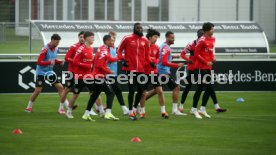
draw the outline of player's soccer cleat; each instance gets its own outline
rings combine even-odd
[[[67,118],[71,119],[74,118],[74,117],[71,112],[66,112],[66,114],[65,114]]]
[[[83,119],[87,121],[96,121],[89,116],[91,115],[83,115],[82,118]]]
[[[183,113],[184,109],[185,108],[180,108],[179,106],[178,110]]]
[[[199,114],[197,110],[193,111],[190,111],[190,113],[194,115],[197,119],[202,119],[202,118]]]
[[[110,112],[109,114],[105,114],[104,118],[108,120],[115,120],[116,121],[120,119],[116,117],[112,114]]]
[[[97,116],[98,114],[93,111],[95,110],[91,109],[89,114],[93,116]]]
[[[26,108],[25,111],[28,112],[32,112],[32,108],[30,107],[31,108]]]
[[[143,118],[141,119],[145,118],[145,113],[140,113],[140,118]]]
[[[178,111],[174,111],[172,114],[176,116],[184,116],[188,114],[184,113],[183,113],[177,110]]]
[[[162,113],[161,112],[161,116],[165,119],[169,119],[169,114],[166,112]]]
[[[137,120],[136,113],[133,112],[129,114],[129,118],[132,120]]]
[[[228,109],[218,108],[217,107],[216,112],[220,113],[221,112],[226,112],[227,110]]]
[[[99,115],[102,119],[105,115],[105,112],[101,112],[103,113],[99,113]]]
[[[206,110],[202,111],[203,110],[199,110],[198,113],[201,115],[205,116],[207,118],[211,118],[211,116],[207,114]]]
[[[58,112],[59,114],[64,115],[65,113],[64,109],[59,109]]]

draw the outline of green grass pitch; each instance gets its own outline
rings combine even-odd
[[[238,93],[218,93],[218,97],[222,107],[229,110],[225,113],[215,113],[212,102],[209,101],[207,109],[212,118],[199,120],[195,119],[192,115],[177,117],[170,115],[169,119],[165,120],[160,117],[158,102],[155,96],[147,102],[146,111],[146,118],[136,121],[132,121],[123,115],[116,98],[113,104],[113,114],[119,117],[121,121],[109,121],[95,116],[96,122],[87,122],[80,119],[83,113],[88,99],[88,94],[84,92],[76,102],[80,105],[74,112],[75,118],[69,120],[64,116],[57,114],[58,102],[58,95],[54,94],[41,94],[34,104],[32,113],[26,113],[24,110],[28,101],[29,94],[0,95],[0,154],[26,154],[30,155],[63,154],[128,154],[164,154],[168,155],[177,154],[192,154],[231,155],[246,154],[250,155],[259,154],[276,154],[276,92],[255,92],[245,93],[242,92]],[[171,114],[171,94],[165,94],[167,111]],[[185,108],[185,112],[188,112],[191,106],[192,97],[193,93],[190,93]],[[12,134],[12,130],[19,127],[24,133],[16,136]],[[134,143],[130,142],[132,137],[139,137],[143,141],[139,143]],[[246,101],[243,103],[237,103],[235,99],[242,96]],[[127,98],[126,93],[123,97]]]

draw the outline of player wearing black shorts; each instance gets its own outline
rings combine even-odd
[[[166,41],[160,45],[159,52],[158,71],[160,81],[161,79],[161,84],[166,86],[170,88],[169,89],[173,91],[173,93],[172,97],[173,103],[172,114],[177,115],[187,115],[183,113],[182,113],[177,109],[178,103],[178,97],[180,89],[178,85],[172,77],[171,74],[170,69],[173,68],[183,67],[184,65],[184,63],[173,63],[171,62],[173,58],[177,58],[180,56],[174,56],[171,54],[171,50],[170,45],[174,44],[174,39],[175,37],[173,32],[169,31],[167,31],[165,37],[166,37]],[[149,98],[156,93],[152,91],[148,94],[147,98]]]
[[[148,62],[145,67],[145,73],[147,76],[147,82],[145,85],[146,90],[148,88],[150,84],[152,85],[156,94],[158,94],[158,98],[160,106],[161,116],[166,119],[170,118],[169,117],[169,116],[165,109],[165,103],[162,86],[161,85],[158,79],[157,62],[158,64],[159,56],[159,49],[158,45],[155,44],[157,40],[160,36],[160,34],[157,30],[153,29],[148,29],[148,31],[146,37],[148,38],[150,46],[150,56],[151,60],[155,63],[152,63]],[[144,92],[140,101],[141,110],[140,111],[140,118],[144,118],[145,116],[145,102],[147,98],[147,91],[144,91]]]
[[[54,65],[56,64],[63,65],[63,61],[57,59],[57,53],[58,49],[57,47],[61,39],[61,37],[57,34],[53,34],[51,37],[51,42],[46,45],[42,48],[41,52],[38,58],[36,69],[36,86],[34,91],[30,98],[29,102],[26,109],[24,110],[27,112],[32,112],[33,108],[32,110],[33,103],[41,92],[45,83],[47,83],[53,86],[57,89],[60,96],[61,96],[63,89],[64,89],[53,70]],[[60,104],[58,111],[60,114],[64,114],[64,104]]]

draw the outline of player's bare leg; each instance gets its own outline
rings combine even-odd
[[[32,107],[33,103],[41,92],[42,92],[42,87],[36,87],[34,91],[30,97],[29,102],[26,109],[24,110],[27,112],[32,112]]]
[[[74,118],[72,114],[72,110],[78,107],[79,106],[75,105],[75,103],[79,95],[80,94],[77,94],[73,93],[73,94],[69,101],[68,111],[66,113],[67,117],[70,118]],[[100,97],[99,97],[96,102],[96,103],[98,106],[100,110],[100,114],[103,115],[104,115],[104,110],[102,104],[101,105],[102,101]],[[92,115],[97,115],[94,111],[89,113]]]
[[[141,98],[140,103],[141,110],[140,113],[140,118],[144,118],[145,116],[145,103],[147,95],[148,92],[146,91],[144,91]]]
[[[73,109],[74,109],[78,106],[76,104],[75,106],[75,101],[76,101],[79,95],[80,94],[73,94],[69,100],[69,107]]]
[[[146,97],[150,96],[150,97],[155,95],[156,94],[158,95],[158,99],[161,110],[161,113],[162,117],[167,118],[165,119],[169,118],[168,114],[165,109],[165,101],[162,87],[160,86],[159,86],[154,89],[148,92],[144,92],[142,97],[140,101],[141,110],[142,112],[140,113],[144,113],[143,112],[145,113],[145,101],[149,98]]]
[[[165,100],[162,87],[160,86],[159,86],[155,88],[155,92],[157,93],[160,106],[160,108],[161,116],[166,119],[170,118],[169,117],[169,116],[165,109]]]
[[[68,110],[69,107],[69,102],[66,98],[68,94],[71,90],[71,88],[65,87],[62,92],[61,94],[60,101],[60,106],[65,105]]]
[[[155,90],[156,89],[153,89],[149,91],[148,90],[146,100],[150,99],[151,97],[157,94]]]
[[[60,99],[60,103],[64,103],[66,100],[66,98],[68,94],[71,90],[71,88],[65,87],[61,95]],[[68,106],[69,106],[69,105],[68,104]]]
[[[64,88],[61,83],[55,83],[54,86],[58,91],[58,93],[60,97],[61,99],[63,94]],[[61,102],[59,107],[58,112],[60,114],[65,114],[64,107],[64,103],[66,99],[65,98],[64,102]],[[66,107],[68,107],[68,103],[69,105],[68,100],[66,104],[65,103]]]
[[[96,111],[98,111],[99,112],[101,117],[103,117],[105,113],[103,104],[102,99],[100,94],[96,101]],[[93,115],[97,115],[93,110],[93,108],[91,108],[90,114]]]
[[[67,118],[74,118],[72,114],[72,110],[76,108],[77,106],[74,105],[77,98],[78,98],[79,94],[72,93],[74,94],[72,96],[69,100],[69,104],[68,109],[66,113]]]
[[[30,98],[30,101],[33,102],[35,101],[38,96],[42,91],[42,87],[36,87],[33,93]]]
[[[173,102],[172,105],[173,103],[172,113],[175,115],[186,115],[188,114],[182,113],[178,110],[178,100],[180,89],[180,88],[181,87],[177,86],[173,89],[172,94],[172,98]]]
[[[160,106],[165,106],[165,101],[162,87],[160,86],[161,87],[156,87],[155,89],[155,93],[158,95],[158,98]]]

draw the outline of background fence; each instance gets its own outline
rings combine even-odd
[[[175,22],[192,21],[255,21],[260,24],[267,34],[268,40],[275,43],[276,25],[276,0],[0,0],[0,22],[12,22],[21,23],[27,20],[88,20],[93,21],[97,20],[120,21],[171,21]]]

